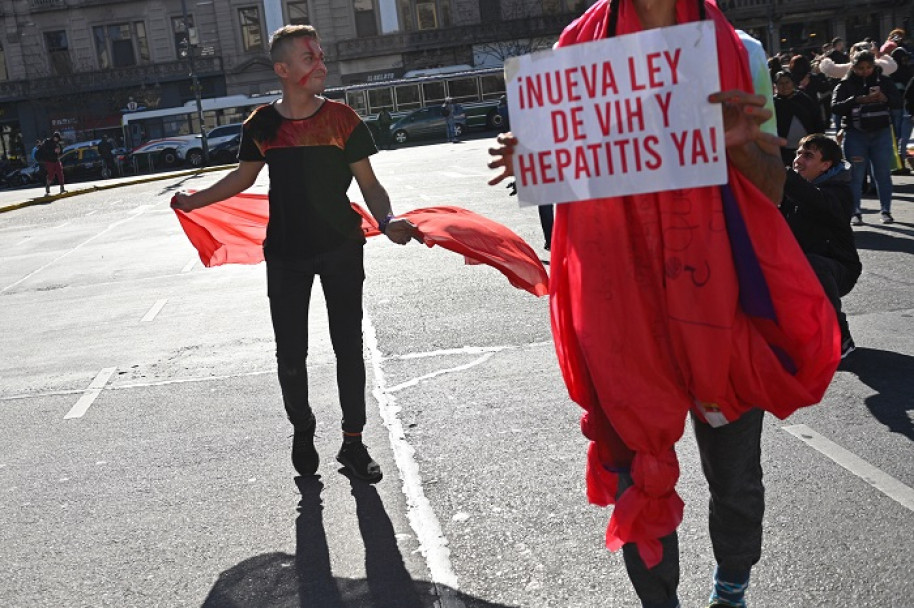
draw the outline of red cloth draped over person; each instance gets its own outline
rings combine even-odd
[[[607,529],[607,546],[613,551],[633,541],[648,568],[660,562],[663,550],[658,539],[674,531],[682,520],[683,504],[674,488],[680,472],[673,445],[681,438],[690,408],[713,427],[731,421],[755,406],[782,417],[821,400],[839,361],[839,338],[834,312],[776,206],[729,161],[726,186],[678,190],[557,205],[552,245],[551,312],[557,354],[570,397],[585,409],[580,426],[590,441],[586,476],[589,501],[599,505],[616,504]],[[721,90],[753,91],[746,50],[714,2],[705,2],[706,14],[716,25]],[[610,1],[600,0],[562,33],[558,47],[607,37]],[[631,2],[620,3],[616,35],[642,30]],[[676,3],[677,24],[699,19],[697,2]],[[629,471],[634,484],[617,497],[618,471]]]
[[[490,219],[460,207],[439,206],[409,211],[398,216],[409,220],[415,225],[423,243],[430,248],[436,245],[463,255],[468,264],[485,264],[497,269],[506,276],[512,285],[540,297],[548,293],[548,276],[541,262],[531,247],[510,229]],[[267,194],[243,193],[188,213],[176,209],[175,212],[184,231],[207,267],[230,263],[255,264],[264,261],[263,245],[269,214]],[[352,203],[352,207],[362,216],[362,230],[366,237],[380,236],[376,220],[360,205]]]

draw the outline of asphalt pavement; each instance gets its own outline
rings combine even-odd
[[[317,446],[322,458],[318,478],[297,478],[288,457],[291,432],[280,405],[262,265],[202,269],[167,205],[173,190],[203,188],[223,174],[219,169],[70,184],[66,197],[43,199],[43,187],[0,192],[0,500],[0,552],[8,568],[0,584],[0,606],[225,607],[556,608],[637,606],[619,554],[609,554],[602,543],[608,512],[587,504],[583,488],[585,444],[555,361],[546,300],[514,289],[495,270],[463,264],[459,256],[414,244],[401,248],[374,238],[366,246],[365,338],[370,397],[366,440],[386,476],[373,487],[346,478],[333,459],[338,443],[335,373],[322,295],[316,288],[311,309],[310,396],[319,422]],[[914,443],[914,177],[897,176],[893,225],[880,224],[877,201],[865,200],[865,225],[855,230],[865,272],[844,304],[858,348],[842,365],[822,403],[782,421],[767,416],[763,447],[767,503],[764,556],[754,572],[749,597],[752,608],[914,606]],[[457,145],[431,144],[379,153],[372,161],[397,210],[456,203],[512,227],[548,262],[535,209],[519,209],[502,187],[485,187],[487,139]],[[713,563],[707,532],[707,496],[689,426],[677,448],[683,472],[677,488],[687,505],[680,532],[683,606],[703,607]],[[266,170],[252,190],[266,192]]]

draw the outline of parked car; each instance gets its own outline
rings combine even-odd
[[[195,135],[185,143],[175,149],[176,153],[179,160],[188,164],[194,167],[200,167],[203,163],[202,139],[199,135]],[[214,148],[225,142],[230,140],[241,133],[243,124],[239,122],[216,127],[207,133],[207,145],[212,157],[212,152]]]
[[[154,171],[177,166],[180,162],[176,150],[198,136],[189,135],[150,140],[133,149],[130,155],[131,161],[136,170],[140,172],[147,171]]]
[[[401,144],[414,139],[429,138],[438,138],[445,139],[447,135],[446,128],[446,119],[442,112],[441,105],[422,107],[415,110],[393,123],[389,129],[394,142]],[[457,136],[460,137],[466,130],[466,114],[455,115]]]
[[[46,176],[43,166],[39,163],[34,164],[10,170],[3,177],[2,181],[6,187],[18,187],[33,184],[44,184],[46,180]]]
[[[70,181],[78,179],[100,177],[106,179],[112,176],[112,170],[99,153],[96,146],[89,146],[70,149],[59,156],[66,181]]]
[[[214,164],[229,164],[237,162],[237,157],[240,145],[241,135],[239,134],[227,140],[217,144],[210,149],[210,161]]]

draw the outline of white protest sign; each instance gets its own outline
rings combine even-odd
[[[720,90],[714,24],[710,21],[700,21],[510,58],[505,67],[510,120],[518,142],[513,163],[520,205],[538,205],[721,184],[727,182],[721,105],[706,101],[709,95]]]

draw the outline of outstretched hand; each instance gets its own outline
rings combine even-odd
[[[491,169],[501,169],[501,173],[487,182],[490,185],[495,185],[510,177],[514,176],[513,163],[514,150],[518,140],[509,132],[499,135],[497,138],[498,147],[489,148],[488,153],[496,159],[490,162],[486,165]]]
[[[194,194],[188,194],[180,191],[174,194],[170,202],[171,208],[186,212],[190,212],[203,206],[205,206],[194,202]]]
[[[752,94],[741,90],[732,90],[711,94],[707,100],[712,103],[720,103],[722,107],[725,133],[725,144],[727,148],[739,148],[754,141],[763,151],[779,154],[779,147],[786,144],[786,140],[762,131],[760,126],[772,116],[771,110],[765,108],[766,98],[761,95]]]

